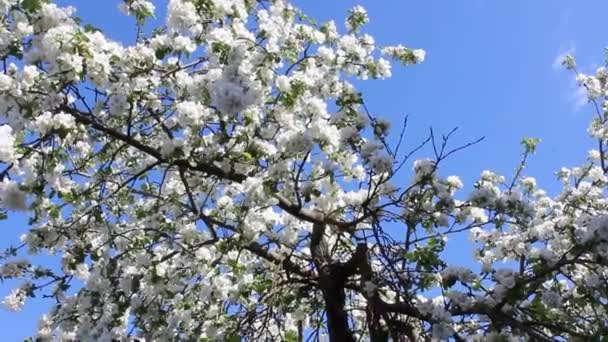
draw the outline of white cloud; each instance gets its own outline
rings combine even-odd
[[[579,85],[575,78],[575,74],[571,72],[566,72],[566,68],[562,64],[566,55],[574,55],[576,47],[573,42],[567,42],[562,44],[561,44],[551,65],[552,69],[559,73],[558,77],[562,80],[567,76],[567,83],[562,100],[570,109],[574,113],[579,113],[588,103],[588,97],[585,88]]]
[[[568,101],[572,107],[573,112],[578,113],[589,103],[587,93],[584,87],[580,86],[574,81],[571,83],[569,95],[567,98]]]

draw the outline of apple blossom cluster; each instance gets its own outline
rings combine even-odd
[[[426,52],[398,45],[381,47],[363,30],[370,20],[363,6],[350,10],[342,28],[332,21],[318,24],[285,0],[168,0],[164,26],[151,30],[148,22],[161,2],[124,0],[120,9],[135,19],[138,35],[132,45],[116,41],[74,17],[76,9],[44,0],[0,0],[0,53],[5,67],[0,77],[0,218],[18,211],[28,215],[28,231],[0,257],[0,277],[22,281],[2,302],[10,310],[19,310],[35,297],[52,298],[50,311],[42,317],[31,340],[127,340],[135,337],[151,341],[301,340],[304,336],[335,341],[469,340],[585,340],[608,330],[605,313],[608,247],[608,203],[605,196],[606,112],[595,118],[589,133],[600,141],[600,150],[590,152],[588,164],[558,171],[564,190],[552,199],[533,178],[523,175],[526,158],[534,151],[535,139],[525,139],[523,158],[512,179],[485,170],[468,195],[458,194],[464,186],[458,175],[445,177],[439,171],[444,160],[465,146],[450,148],[446,136],[440,141],[433,134],[424,142],[433,145],[434,158],[414,160],[410,173],[405,165],[411,155],[388,143],[391,122],[370,115],[352,79],[387,78],[392,74],[389,58],[406,65],[422,63]],[[478,268],[452,264],[443,258],[452,234],[469,234]],[[606,73],[599,70],[596,76],[579,76],[593,101],[605,101]],[[34,256],[51,254],[61,261],[56,267],[34,263]]]

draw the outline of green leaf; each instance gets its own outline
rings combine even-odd
[[[15,41],[11,42],[8,48],[9,55],[14,56],[19,60],[23,58],[23,52],[21,42],[18,40],[13,40]],[[28,108],[26,108],[26,113]]]
[[[573,56],[569,54],[567,54],[563,59],[561,64],[567,68],[565,69],[571,70],[575,69],[576,65],[576,64],[575,60]]]
[[[227,62],[231,47],[227,44],[219,42],[213,42],[211,48],[212,52],[217,55],[220,61],[220,62],[225,64]]]
[[[54,218],[56,219],[60,217],[60,211],[59,207],[55,206],[51,206],[48,210],[48,213],[49,217]]]
[[[100,32],[102,31],[98,28],[90,24],[86,24],[85,26],[84,24],[84,31],[89,33]]]
[[[250,153],[246,151],[244,153],[243,151],[243,156],[246,162],[249,162],[253,160],[253,155]]]
[[[21,4],[22,7],[26,12],[33,13],[41,9],[42,5],[42,4],[47,2],[47,0],[23,0]]]
[[[236,335],[230,335],[232,336],[228,337],[226,341],[229,342],[239,342],[241,341],[241,337],[235,334]]]
[[[285,333],[284,340],[284,341],[289,342],[297,342],[298,340],[298,336],[296,332],[292,331],[288,331]]]
[[[162,48],[155,51],[155,55],[157,59],[162,60],[167,54],[171,52],[171,49],[169,48]]]

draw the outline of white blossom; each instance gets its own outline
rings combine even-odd
[[[23,211],[27,209],[26,198],[26,193],[19,189],[19,185],[16,183],[5,179],[0,185],[0,206],[9,209],[19,211]]]
[[[413,164],[405,146],[411,140],[392,136],[391,121],[376,116],[361,87],[360,80],[390,78],[395,60],[405,65],[419,64],[426,59],[426,51],[399,45],[380,47],[378,39],[362,30],[370,22],[366,9],[356,5],[346,14],[344,30],[331,21],[318,24],[287,1],[199,0],[168,0],[163,27],[154,29],[157,1],[123,0],[120,9],[134,17],[141,34],[136,41],[117,42],[74,16],[75,9],[44,1],[0,0],[3,24],[0,30],[0,45],[6,64],[0,76],[0,181],[0,220],[23,210],[29,219],[20,243],[0,255],[0,278],[25,281],[2,301],[8,310],[19,311],[28,297],[52,296],[53,308],[40,320],[35,340],[123,341],[138,335],[150,340],[260,340],[293,339],[299,328],[318,329],[319,339],[328,338],[337,321],[330,319],[331,312],[347,316],[343,331],[354,340],[369,340],[371,323],[397,339],[406,327],[418,340],[509,340],[562,339],[593,340],[607,319],[602,295],[608,275],[608,184],[602,152],[608,141],[608,68],[600,67],[592,74],[578,74],[577,80],[598,111],[587,128],[598,149],[589,151],[584,164],[561,168],[556,174],[562,189],[543,190],[525,166],[531,140],[524,140],[525,154],[513,176],[485,170],[462,197],[458,191],[465,186],[458,175],[445,176],[444,159],[452,155],[447,135],[412,150],[421,155]],[[38,256],[50,254],[61,258],[61,267],[48,267]],[[472,254],[474,265],[451,258],[456,247],[459,254]],[[459,245],[459,235],[469,235],[470,244]],[[577,72],[571,57],[565,67]]]
[[[0,161],[7,162],[12,162],[15,157],[15,139],[12,133],[12,128],[7,125],[2,125],[0,128]]]
[[[12,311],[20,311],[25,303],[26,293],[24,288],[16,288],[8,295],[3,299],[2,303],[7,310]]]

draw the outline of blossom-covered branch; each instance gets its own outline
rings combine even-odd
[[[608,223],[606,164],[608,74],[602,67],[594,76],[578,75],[597,111],[589,132],[598,141],[599,151],[590,151],[588,164],[557,172],[564,185],[561,193],[552,199],[525,172],[525,163],[539,141],[524,138],[522,158],[511,179],[485,170],[468,196],[457,194],[464,186],[459,177],[441,175],[443,161],[480,140],[459,146],[449,144],[453,131],[441,137],[434,131],[407,151],[403,128],[396,140],[390,138],[391,122],[373,115],[351,79],[386,78],[391,76],[391,59],[407,66],[425,61],[425,51],[400,45],[380,47],[364,29],[370,18],[360,5],[349,11],[343,24],[317,23],[285,0],[169,0],[163,26],[152,29],[149,22],[159,4],[144,0],[124,0],[121,10],[134,18],[137,34],[134,44],[126,45],[75,18],[75,8],[63,8],[47,0],[0,0],[0,121],[0,219],[19,211],[29,217],[28,229],[16,247],[9,247],[0,257],[0,276],[23,281],[2,301],[8,309],[17,311],[32,297],[52,298],[50,311],[41,318],[34,340],[125,340],[134,336],[150,341],[181,340],[287,340],[380,341],[528,339],[535,340],[586,340],[607,334],[606,318]],[[453,264],[443,256],[453,234],[469,234],[479,268]],[[47,253],[61,257],[61,267],[34,263],[33,256]],[[432,150],[431,159],[410,160],[426,147]],[[575,71],[574,61],[568,58],[567,66]]]

